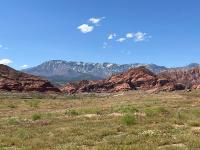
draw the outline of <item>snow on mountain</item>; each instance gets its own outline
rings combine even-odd
[[[80,62],[70,61],[56,60],[52,60],[43,63],[35,67],[29,68],[21,71],[31,74],[44,77],[51,80],[53,79],[53,81],[56,80],[56,82],[67,82],[86,79],[92,80],[97,79],[103,79],[108,77],[114,74],[126,71],[131,68],[134,68],[140,66],[145,66],[152,71],[156,73],[167,70],[167,68],[163,66],[158,66],[154,64],[142,64],[138,63],[132,64],[121,64],[123,65],[112,63],[96,63]],[[58,81],[61,79],[63,81]]]

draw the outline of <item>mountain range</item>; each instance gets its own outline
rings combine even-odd
[[[83,80],[98,80],[107,78],[112,75],[115,74],[119,73],[124,72],[132,68],[136,68],[142,66],[144,66],[151,71],[156,74],[160,73],[164,71],[178,69],[188,69],[200,66],[200,65],[196,63],[192,63],[186,66],[182,67],[172,68],[168,68],[164,66],[161,66],[153,64],[146,64],[138,63],[128,64],[124,64],[106,63],[108,62],[102,63],[97,63],[79,62],[73,61],[55,60],[51,60],[43,63],[37,66],[30,68],[29,68],[22,70],[23,72],[38,76],[43,77],[54,83],[58,84],[62,84],[70,82],[78,81]]]
[[[166,71],[161,71],[157,73],[150,70],[145,66],[134,67],[125,71],[120,73],[116,73],[104,79],[98,80],[84,80],[80,79],[81,81],[75,81],[68,83],[58,86],[56,86],[47,80],[43,79],[43,78],[18,71],[5,65],[0,65],[0,91],[4,91],[33,92],[61,92],[69,94],[80,93],[102,93],[107,92],[111,93],[130,90],[139,90],[151,92],[169,91],[182,90],[200,89],[200,67],[196,66],[196,64],[191,65],[184,67],[167,69]],[[53,69],[51,73],[49,70],[49,78],[54,73]],[[71,71],[66,75],[70,75]],[[74,71],[74,76],[77,73]]]

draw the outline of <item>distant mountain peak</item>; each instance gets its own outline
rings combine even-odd
[[[35,75],[45,77],[51,81],[56,81],[54,82],[62,83],[81,80],[91,80],[104,79],[114,74],[120,73],[128,70],[132,68],[141,67],[139,66],[144,66],[148,69],[156,74],[171,69],[164,66],[159,66],[155,64],[145,64],[141,63],[125,64],[119,64],[106,62],[102,63],[87,62],[77,61],[54,60],[53,60],[51,60],[43,63],[35,67],[29,68],[22,71],[24,72]],[[200,65],[196,63],[192,63],[184,67],[179,67],[184,69],[191,68],[198,66]]]
[[[200,64],[196,63],[191,63],[185,67],[189,67],[187,68],[199,67],[200,65]]]

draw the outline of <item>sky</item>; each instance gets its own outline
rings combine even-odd
[[[17,69],[21,69],[38,65],[44,61],[53,60],[79,61],[90,62],[109,62],[121,64],[130,63],[152,63],[169,67],[182,66],[195,62],[200,64],[200,1],[198,0],[104,0],[0,0],[0,63],[6,64]]]

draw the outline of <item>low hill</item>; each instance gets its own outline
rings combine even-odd
[[[15,70],[5,65],[0,64],[0,90],[11,91],[33,91],[46,92],[50,91],[59,92],[60,90],[52,85],[49,81],[42,79],[39,77],[31,75],[18,71]]]

